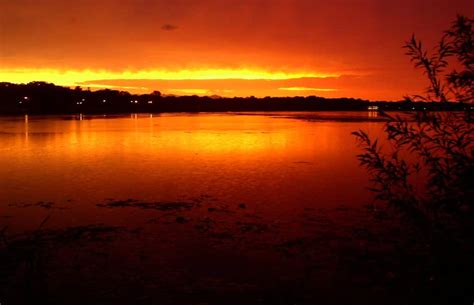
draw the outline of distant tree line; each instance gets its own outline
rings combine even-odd
[[[366,110],[370,109],[375,110],[465,110],[466,105],[455,103],[440,104],[440,103],[406,101],[398,102],[386,102],[382,101],[370,102],[366,100],[350,98],[326,98],[313,96],[305,97],[267,97],[263,98],[249,97],[237,97],[231,98],[188,96],[164,96],[158,91],[139,95],[117,90],[104,89],[95,91],[87,90],[77,87],[73,89],[44,82],[33,82],[26,84],[15,84],[4,82],[0,84],[0,114],[60,114],[83,113],[122,113],[179,112],[213,112],[236,111],[306,111],[329,110]]]

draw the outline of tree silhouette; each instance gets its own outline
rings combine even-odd
[[[404,46],[416,67],[424,70],[430,84],[425,96],[417,95],[406,98],[410,101],[436,101],[442,103],[454,102],[468,104],[465,112],[438,113],[426,111],[422,111],[407,117],[381,112],[389,121],[385,126],[385,145],[381,145],[381,141],[372,138],[364,131],[353,132],[364,149],[364,153],[358,156],[360,163],[367,168],[373,184],[370,190],[376,194],[375,199],[387,202],[389,207],[393,208],[423,228],[431,239],[441,232],[446,233],[454,227],[472,230],[474,219],[474,131],[471,121],[471,111],[474,88],[474,75],[473,20],[459,15],[457,20],[444,35],[432,54],[428,53],[414,35]],[[451,64],[459,69],[446,72]],[[418,185],[422,180],[422,187]]]

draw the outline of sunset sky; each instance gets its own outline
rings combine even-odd
[[[22,83],[37,80],[52,82],[60,85],[96,88],[113,88],[141,93],[158,90],[166,94],[188,95],[255,96],[278,96],[313,95],[329,97],[357,97],[369,99],[399,100],[407,93],[420,93],[425,85],[423,78],[412,66],[401,47],[414,32],[426,43],[433,45],[458,14],[474,16],[474,1],[468,0],[330,0],[83,0],[0,0],[0,81]]]

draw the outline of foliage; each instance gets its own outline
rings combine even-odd
[[[447,232],[449,228],[472,227],[474,220],[474,133],[470,111],[474,95],[474,75],[473,20],[459,15],[457,20],[444,35],[432,54],[428,53],[414,35],[406,44],[407,53],[417,68],[422,68],[430,83],[425,96],[417,96],[406,98],[413,102],[421,100],[445,103],[452,102],[465,103],[468,107],[466,113],[452,112],[437,113],[425,111],[404,115],[381,114],[389,119],[384,128],[385,139],[382,146],[378,140],[374,140],[365,132],[361,130],[354,133],[365,152],[357,156],[362,166],[367,168],[373,184],[370,190],[376,194],[375,199],[387,202],[388,207],[398,211],[424,229],[430,236],[439,231]],[[446,72],[451,66],[455,66],[452,71]]]
[[[405,45],[406,53],[417,68],[422,68],[430,83],[426,91],[426,96],[416,95],[407,99],[414,101],[420,100],[427,101],[438,101],[442,102],[455,101],[467,103],[472,103],[474,99],[474,45],[473,28],[474,20],[463,16],[458,16],[457,20],[452,24],[451,28],[444,33],[438,45],[434,49],[431,55],[425,50],[421,41],[417,40],[415,34]],[[453,67],[451,71],[447,71],[452,65]]]

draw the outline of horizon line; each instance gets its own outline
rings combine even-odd
[[[155,92],[159,92],[162,97],[191,97],[193,96],[226,99],[243,98],[254,98],[258,99],[273,98],[277,99],[290,98],[311,98],[309,97],[320,98],[329,100],[348,99],[361,100],[371,102],[400,102],[404,100],[403,98],[398,100],[376,99],[366,99],[359,97],[352,96],[328,97],[318,96],[313,94],[307,95],[287,95],[283,96],[261,95],[246,95],[224,96],[208,92],[209,94],[199,94],[210,90],[198,88],[172,89],[175,91],[180,91],[184,92],[189,90],[191,94],[182,94],[184,95],[170,93],[166,93],[159,89],[155,89],[147,87],[124,86],[112,85],[84,84],[70,85],[62,85],[47,81],[41,80],[34,80],[36,81],[22,82],[0,81],[0,84],[27,85],[38,83],[46,84],[69,89],[72,90],[76,88],[85,89],[91,92],[95,92],[103,90],[109,90],[113,91],[124,92],[133,96],[141,96],[153,94]],[[339,89],[327,88],[316,88],[294,87],[289,87],[287,88],[277,88],[278,90],[290,92],[294,91],[319,92],[335,92]],[[120,89],[137,89],[148,90],[147,92],[141,93],[136,93],[125,90],[118,90]],[[226,91],[226,88],[221,90]]]

